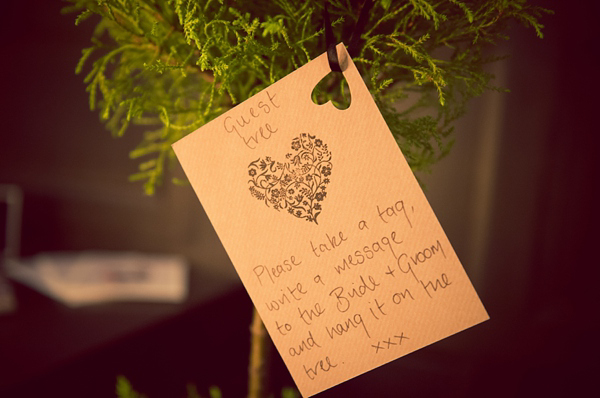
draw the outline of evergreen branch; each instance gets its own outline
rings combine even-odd
[[[98,16],[91,46],[84,49],[75,69],[80,74],[91,61],[91,67],[84,79],[90,99],[90,109],[98,109],[107,127],[117,136],[126,135],[130,125],[146,126],[149,130],[131,154],[132,158],[141,158],[139,171],[131,179],[144,181],[145,193],[152,193],[161,182],[168,162],[173,156],[170,144],[319,55],[325,50],[322,20],[323,1],[258,0],[254,2],[203,0],[68,0],[71,5],[64,8],[64,12],[75,12],[77,25]],[[493,77],[484,71],[485,65],[492,60],[481,57],[485,46],[506,39],[505,29],[511,20],[532,28],[542,38],[543,28],[540,19],[551,11],[526,4],[525,0],[480,1],[452,0],[410,0],[403,2],[375,0],[361,38],[364,44],[354,59],[391,130],[413,170],[426,170],[451,148],[452,123],[465,112],[470,99],[496,87],[490,84]],[[353,29],[360,9],[347,0],[331,0],[329,10],[337,37],[347,41],[343,35]],[[325,95],[336,104],[346,87],[335,84]],[[425,111],[430,117],[416,116]]]

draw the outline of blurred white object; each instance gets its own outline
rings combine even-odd
[[[188,264],[182,257],[168,255],[154,255],[137,253],[103,252],[83,252],[72,254],[44,254],[36,256],[25,263],[10,261],[5,266],[8,276],[41,292],[71,307],[114,301],[153,301],[177,303],[183,301],[188,295]]]

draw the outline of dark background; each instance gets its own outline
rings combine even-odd
[[[432,175],[422,177],[428,188],[426,193],[492,319],[319,395],[324,397],[375,396],[468,396],[577,396],[587,392],[597,374],[598,294],[598,168],[597,78],[598,74],[596,20],[600,7],[594,2],[538,1],[539,5],[555,10],[555,15],[543,17],[545,39],[537,39],[533,30],[515,26],[509,33],[512,39],[493,51],[511,54],[511,58],[492,67],[500,85],[510,88],[511,94],[487,94],[473,102],[469,114],[457,124],[455,151],[437,165]],[[16,283],[19,311],[0,317],[0,396],[112,396],[116,374],[125,374],[137,388],[150,397],[184,397],[186,382],[194,382],[202,393],[213,383],[222,386],[226,397],[244,397],[251,304],[191,188],[166,186],[153,197],[143,197],[141,185],[126,182],[138,165],[127,154],[139,138],[134,135],[114,140],[89,108],[82,77],[73,74],[81,49],[88,45],[93,22],[74,27],[74,15],[60,16],[61,2],[12,2],[3,5],[0,30],[3,39],[0,150],[0,183],[18,184],[24,191],[22,257],[50,251],[121,250],[184,254],[192,264],[192,295],[188,302],[180,306],[141,304],[106,305],[74,310],[62,306]],[[272,377],[275,390],[293,383],[275,352]]]

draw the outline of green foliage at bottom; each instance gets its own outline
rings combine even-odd
[[[146,398],[146,396],[139,393],[134,390],[131,384],[125,376],[117,376],[116,390],[117,398]],[[281,398],[298,398],[301,396],[296,389],[287,387],[282,389]],[[191,384],[187,384],[187,398],[206,398],[202,395],[200,395],[195,385]],[[216,386],[211,386],[209,389],[209,393],[208,398],[222,398],[222,394],[220,388]]]
[[[145,398],[145,396],[140,394],[134,390],[129,381],[123,376],[118,376],[116,386],[116,393],[118,398]]]

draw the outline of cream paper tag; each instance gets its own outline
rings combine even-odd
[[[338,47],[344,75],[350,87],[351,103],[347,110],[339,110],[330,103],[315,105],[311,99],[312,89],[331,71],[325,53],[174,144],[175,153],[302,395],[308,397],[488,319],[487,314],[420,187],[343,44]]]

